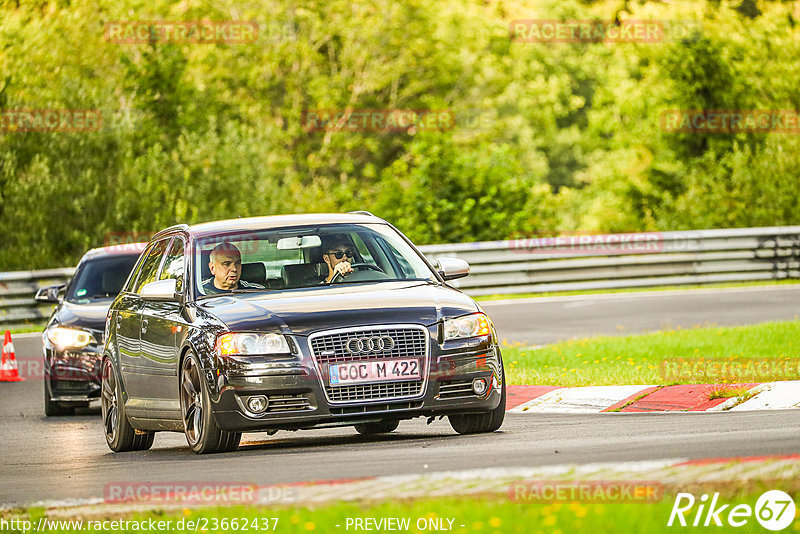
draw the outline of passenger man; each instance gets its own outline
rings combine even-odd
[[[213,276],[203,283],[203,290],[205,294],[212,294],[227,293],[237,289],[266,289],[261,285],[241,280],[242,264],[240,250],[230,242],[223,242],[215,247],[210,254],[209,268]]]

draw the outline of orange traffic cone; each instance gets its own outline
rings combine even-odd
[[[0,358],[0,381],[11,382],[17,382],[25,380],[19,374],[17,363],[15,355],[15,351],[11,337],[10,331],[6,329],[4,340],[2,347],[2,354]]]

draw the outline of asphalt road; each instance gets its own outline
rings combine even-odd
[[[115,482],[175,482],[184,481],[268,484],[400,474],[414,474],[484,467],[529,467],[552,464],[642,460],[679,457],[698,458],[800,453],[800,411],[676,414],[537,415],[509,414],[501,431],[490,435],[457,436],[443,420],[427,426],[424,420],[405,421],[394,434],[377,438],[360,436],[351,428],[279,433],[273,436],[246,434],[238,451],[223,455],[197,456],[190,452],[182,434],[159,433],[151,451],[121,454],[110,453],[103,438],[98,408],[86,410],[71,418],[46,418],[42,410],[42,382],[35,377],[21,383],[0,383],[0,504],[6,505],[48,500],[102,498],[104,485]],[[625,333],[714,322],[718,324],[743,324],[797,316],[800,287],[784,286],[776,289],[754,288],[736,290],[620,295],[489,303],[485,307],[495,321],[500,335],[511,340],[535,344],[597,333]],[[35,362],[41,355],[40,341],[34,336],[16,336],[15,345],[19,359]]]
[[[97,410],[90,409],[75,417],[44,418],[41,405],[41,383],[31,380],[21,383],[0,383],[0,449],[0,503],[7,505],[46,500],[102,498],[105,484],[124,482],[219,482],[262,485],[291,482],[422,473],[488,467],[528,467],[552,464],[627,461],[679,457],[696,458],[800,453],[800,411],[676,414],[544,415],[509,414],[501,431],[489,435],[458,436],[444,419],[427,426],[422,419],[402,422],[397,432],[383,437],[361,437],[351,428],[279,433],[269,437],[264,434],[246,434],[238,452],[200,457],[190,452],[182,434],[159,433],[151,451],[115,454],[106,447]]]

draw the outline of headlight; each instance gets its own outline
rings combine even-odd
[[[485,314],[480,312],[452,319],[445,319],[444,324],[444,341],[453,339],[466,338],[488,335],[492,332],[490,320]]]
[[[216,341],[215,348],[217,356],[249,355],[287,354],[291,352],[284,336],[279,334],[270,333],[266,334],[246,333],[227,333],[219,336]]]
[[[46,335],[48,339],[58,350],[75,349],[79,349],[91,344],[98,343],[91,333],[84,330],[68,328],[57,326],[46,329]]]

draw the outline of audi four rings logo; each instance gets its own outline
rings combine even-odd
[[[352,354],[378,352],[385,350],[388,351],[392,349],[395,344],[392,338],[388,336],[376,336],[374,337],[351,338],[347,341],[346,346],[347,350]]]

